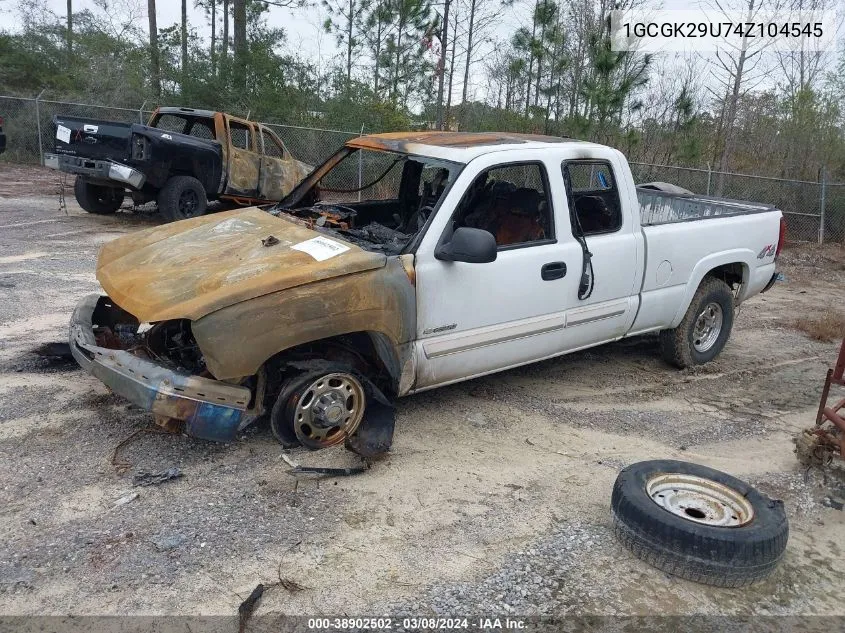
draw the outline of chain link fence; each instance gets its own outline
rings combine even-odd
[[[790,241],[813,242],[842,242],[845,237],[845,183],[826,183],[823,176],[819,182],[783,179],[700,169],[638,163],[632,163],[631,166],[636,182],[663,181],[678,185],[699,194],[770,204],[782,210],[786,219]]]
[[[0,116],[5,120],[4,130],[7,135],[7,149],[0,159],[10,162],[30,164],[40,164],[43,153],[52,151],[55,143],[55,131],[52,121],[54,114],[133,123],[137,122],[146,123],[153,111],[142,108],[134,109],[27,98],[0,96]],[[336,130],[293,126],[271,123],[264,123],[276,132],[296,159],[312,165],[318,165],[326,159],[346,141],[361,133]]]
[[[827,183],[823,176],[820,182],[792,180],[655,164],[630,163],[636,182],[661,181],[673,183],[696,193],[772,204],[784,212],[791,241],[818,242],[845,242],[845,183]],[[40,164],[43,153],[54,146],[53,116],[58,114],[128,122],[146,122],[151,113],[142,106],[137,110],[123,108],[28,98],[0,96],[0,115],[5,121],[4,130],[7,135],[7,149],[0,160],[19,163]],[[272,123],[264,123],[276,132],[296,158],[311,165],[319,165],[346,141],[364,132],[301,127]],[[360,184],[360,170],[350,169],[349,180]]]

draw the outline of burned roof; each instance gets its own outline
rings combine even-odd
[[[571,142],[581,142],[573,139],[535,134],[527,134],[508,132],[460,132],[418,131],[375,134],[350,139],[346,144],[349,148],[393,151],[431,156],[451,160],[466,161],[480,154],[493,150],[522,148],[555,145]]]
[[[214,117],[215,111],[206,110],[175,106],[162,106],[157,109],[158,112],[162,114],[170,114],[186,116],[205,117]]]

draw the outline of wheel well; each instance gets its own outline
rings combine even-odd
[[[739,262],[725,264],[716,267],[708,272],[706,276],[710,276],[725,281],[732,289],[736,290],[743,283],[745,276],[745,268],[743,264]]]
[[[285,372],[285,366],[292,362],[315,358],[340,361],[348,363],[363,373],[386,394],[395,395],[398,389],[399,375],[399,362],[386,336],[377,332],[362,331],[335,336],[306,343],[279,352],[266,361],[264,366],[267,370],[268,384],[268,396],[277,391],[279,386],[274,379],[280,379]]]
[[[167,178],[169,180],[174,177],[179,176],[187,176],[192,177],[198,180],[205,190],[205,185],[199,175],[195,173],[193,169],[185,168],[171,168]]]

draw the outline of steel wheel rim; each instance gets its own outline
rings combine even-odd
[[[711,349],[715,344],[718,339],[721,332],[724,319],[721,304],[714,302],[708,303],[696,319],[695,325],[693,331],[693,345],[695,350],[702,353]]]
[[[692,475],[676,473],[660,473],[651,477],[646,484],[646,492],[654,503],[676,516],[692,522],[715,527],[739,527],[752,521],[754,517],[753,506],[742,494],[730,487],[707,478]]]
[[[318,448],[324,448],[341,443],[356,431],[362,419],[366,403],[363,387],[357,378],[351,374],[338,372],[327,374],[316,379],[301,393],[293,413],[293,425],[297,437],[303,445]]]

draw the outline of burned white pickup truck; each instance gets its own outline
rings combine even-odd
[[[737,305],[774,284],[776,260],[785,239],[782,213],[771,206],[637,188],[623,154],[609,147],[566,139],[524,135],[427,132],[377,135],[353,139],[310,175],[270,212],[252,208],[188,220],[139,232],[106,244],[100,255],[96,274],[107,295],[83,298],[73,316],[69,337],[76,361],[118,393],[163,418],[183,420],[190,435],[225,441],[262,416],[268,417],[274,434],[284,444],[319,448],[342,443],[364,455],[386,450],[393,433],[393,404],[398,397],[647,332],[659,331],[664,357],[679,368],[707,362],[723,349],[731,332]]]

